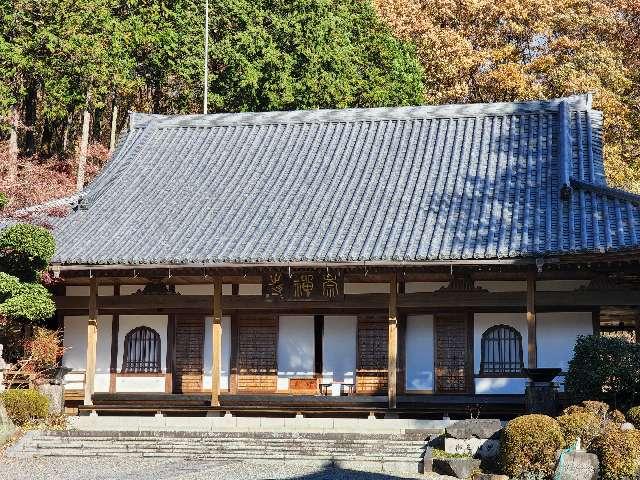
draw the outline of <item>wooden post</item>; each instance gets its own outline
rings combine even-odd
[[[97,328],[98,312],[97,303],[98,287],[96,278],[92,277],[90,280],[89,305],[89,315],[87,335],[87,352],[85,378],[84,405],[93,405],[92,396],[94,392],[95,375],[96,367],[97,337]]]
[[[532,270],[527,273],[527,314],[528,336],[528,368],[537,368],[537,339],[536,316],[535,300],[536,284],[536,272]]]
[[[76,189],[79,193],[83,189],[85,177],[87,154],[89,135],[90,114],[87,107],[84,112],[83,117],[82,136],[80,146],[80,153],[78,163],[77,178]]]
[[[397,297],[398,289],[397,278],[394,273],[389,284],[389,305],[388,328],[388,404],[390,409],[395,409],[397,404],[397,364],[398,342],[398,326],[397,303]]]
[[[119,324],[119,314],[115,313],[112,317],[112,324],[110,358],[110,380],[109,393],[116,393],[117,366],[118,352]],[[114,284],[114,296],[120,296],[120,284]]]
[[[222,328],[221,324],[222,318],[222,278],[218,275],[214,281],[213,301],[212,344],[212,379],[211,402],[211,406],[219,406],[221,363],[222,333]]]

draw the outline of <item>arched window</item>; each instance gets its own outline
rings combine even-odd
[[[161,344],[159,334],[154,330],[145,326],[139,326],[126,334],[124,344],[124,352],[122,372],[127,373],[157,373],[161,372]]]
[[[513,375],[522,373],[523,363],[522,336],[515,328],[505,325],[496,325],[486,330],[482,336],[481,343],[481,359],[480,374],[493,375]]]

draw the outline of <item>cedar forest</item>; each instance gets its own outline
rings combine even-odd
[[[610,184],[640,193],[640,2],[634,0],[295,0],[210,0],[209,91],[208,112],[254,111],[507,101],[549,98],[593,91],[594,107],[605,112],[605,157]],[[169,114],[202,112],[205,0],[0,0],[0,191],[6,192],[13,208],[73,193],[80,168],[89,180],[108,159],[112,138],[126,126],[127,110]],[[86,168],[78,161],[84,120],[90,125]]]

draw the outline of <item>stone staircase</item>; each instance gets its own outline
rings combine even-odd
[[[7,451],[7,455],[17,457],[48,456],[117,456],[194,458],[216,460],[237,460],[267,462],[299,462],[321,466],[329,465],[344,468],[364,468],[375,471],[414,472],[423,472],[423,459],[429,439],[436,433],[416,430],[403,433],[315,433],[293,432],[203,432],[181,431],[95,431],[69,430],[65,431],[31,431]]]

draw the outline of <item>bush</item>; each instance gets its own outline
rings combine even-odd
[[[635,427],[640,429],[640,406],[634,406],[627,411],[626,418],[629,422],[633,424],[634,426]]]
[[[561,429],[557,421],[550,417],[543,415],[525,415],[510,421],[502,431],[500,461],[504,472],[511,477],[518,477],[524,474],[543,476],[550,476],[554,471],[556,462],[555,457],[556,451],[561,448],[565,443]]]
[[[587,449],[592,442],[602,431],[603,427],[602,421],[591,413],[587,412],[578,412],[560,415],[557,420],[563,435],[565,442],[565,447],[569,447],[575,443],[579,437],[583,446]]]
[[[33,389],[8,389],[0,395],[9,416],[14,423],[19,426],[24,425],[33,420],[46,418],[48,414],[49,402],[46,396]]]
[[[604,426],[606,423],[621,424],[626,421],[624,414],[618,410],[614,410],[610,409],[609,405],[603,402],[595,401],[584,401],[577,405],[573,405],[564,409],[562,413],[564,415],[579,414],[590,414],[597,418]]]
[[[51,317],[55,312],[55,304],[49,291],[42,285],[35,283],[23,283],[16,277],[0,272],[0,314],[9,318],[22,321],[39,322]]]
[[[593,442],[592,448],[597,454],[600,460],[601,466],[601,475],[603,480],[618,480],[636,478],[640,471],[640,431],[635,430],[627,431],[622,431],[617,428],[606,429],[605,433]]]
[[[0,210],[3,210],[9,202],[8,196],[3,192],[0,192]]]
[[[55,241],[51,233],[45,228],[29,224],[20,223],[4,229],[0,233],[0,269],[13,275],[24,281],[31,282],[37,280],[37,274],[47,267],[55,252]]]
[[[640,388],[640,344],[631,343],[623,339],[599,336],[580,336],[574,348],[574,354],[566,376],[565,389],[572,401],[577,402],[588,400],[598,400],[614,406],[628,407],[634,404]]]

